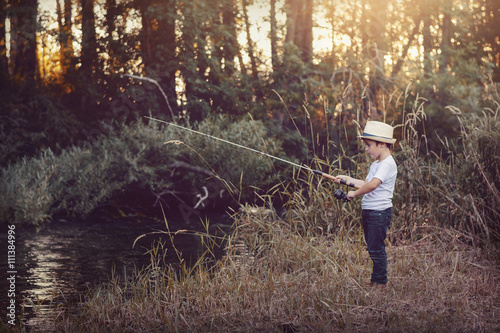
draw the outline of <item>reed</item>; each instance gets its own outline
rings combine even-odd
[[[456,229],[461,238],[470,242],[481,241],[496,241],[500,239],[500,198],[498,184],[500,173],[500,162],[498,155],[500,148],[500,104],[495,102],[496,109],[485,109],[484,115],[465,115],[455,108],[449,108],[452,112],[451,116],[457,117],[461,125],[459,138],[455,139],[442,138],[442,144],[447,150],[445,155],[439,155],[427,148],[428,139],[426,135],[416,131],[417,124],[426,116],[417,102],[403,124],[403,136],[407,139],[400,144],[401,149],[394,154],[399,166],[399,171],[394,203],[396,209],[395,213],[394,226],[406,234],[404,238],[412,239],[425,236],[426,231],[421,232],[429,226],[448,227]]]

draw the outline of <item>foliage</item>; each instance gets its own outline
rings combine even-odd
[[[0,208],[1,221],[10,221],[16,223],[30,223],[38,225],[49,220],[55,215],[81,216],[89,213],[113,194],[130,184],[137,183],[145,187],[168,186],[161,177],[165,171],[164,163],[169,157],[165,152],[162,145],[163,133],[157,129],[139,124],[132,128],[125,126],[121,132],[116,132],[108,127],[109,134],[83,147],[75,146],[64,150],[56,156],[51,149],[43,150],[38,157],[24,159],[3,169],[0,186],[4,195]],[[123,140],[119,137],[129,132],[135,134],[134,138],[127,136]]]
[[[240,146],[239,147],[198,134],[183,132],[176,132],[187,147],[191,148],[186,158],[191,163],[209,168],[225,186],[225,190],[229,191],[237,202],[249,200],[253,195],[254,189],[267,185],[272,178],[276,179],[276,174],[275,160],[255,152],[259,151],[274,156],[282,156],[281,142],[273,137],[261,121],[257,121],[242,119],[238,120],[218,115],[206,119],[196,127],[199,132],[231,142]],[[202,179],[194,177],[192,181],[186,177],[183,182],[188,183],[195,181],[199,188],[203,185]],[[241,147],[246,147],[256,151],[251,151]]]
[[[10,163],[15,163],[17,159],[24,157],[31,157],[36,155],[45,148],[50,148],[57,151],[66,147],[77,140],[78,130],[82,124],[76,120],[68,109],[43,95],[38,95],[33,97],[22,100],[13,100],[4,95],[0,106],[1,110],[0,135],[0,167],[6,166]]]
[[[397,228],[404,228],[410,222],[413,226],[413,231],[420,233],[418,229],[434,221],[441,227],[452,227],[464,233],[461,235],[471,241],[476,236],[488,241],[500,238],[499,211],[497,207],[500,199],[494,179],[498,179],[498,162],[495,157],[498,150],[498,103],[495,103],[497,107],[496,111],[489,109],[480,117],[463,115],[457,107],[451,109],[462,125],[459,139],[442,138],[442,143],[448,150],[447,157],[439,156],[432,151],[425,155],[418,154],[423,149],[419,146],[428,142],[415,130],[413,121],[424,115],[414,108],[403,128],[409,141],[401,143],[402,149],[395,155],[399,165],[399,171],[397,187],[404,190],[395,192],[396,217],[395,222]]]
[[[156,122],[146,125],[138,120],[134,125],[114,128],[103,124],[101,130],[103,134],[93,142],[83,146],[74,146],[56,154],[50,149],[43,150],[37,157],[24,159],[3,169],[0,184],[3,199],[0,205],[0,220],[5,221],[31,223],[39,225],[56,215],[83,216],[105,203],[114,195],[120,194],[125,197],[137,191],[177,192],[193,196],[195,190],[207,184],[206,176],[200,175],[198,171],[178,173],[179,161],[183,161],[192,171],[197,167],[210,173],[219,185],[219,190],[225,189],[231,199],[236,201],[251,198],[255,187],[264,186],[269,181],[273,167],[271,161],[262,160],[259,154],[235,149],[226,143],[221,143],[200,135],[178,130],[170,126],[161,126]],[[281,150],[279,142],[267,135],[266,129],[261,122],[241,120],[234,123],[220,116],[212,121],[208,119],[201,123],[198,129],[222,138],[230,139],[241,145],[247,146],[272,154],[279,154]],[[180,143],[179,138],[185,140],[184,145],[191,149],[181,149],[171,143]],[[229,197],[226,193],[220,200]]]

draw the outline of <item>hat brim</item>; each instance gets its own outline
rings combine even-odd
[[[367,134],[368,133],[363,133],[363,134],[358,136],[359,139],[365,139],[386,143],[393,144],[398,140],[391,138],[383,137],[375,135]]]

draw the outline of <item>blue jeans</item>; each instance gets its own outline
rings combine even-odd
[[[387,255],[385,249],[385,245],[384,241],[392,219],[392,207],[384,210],[362,210],[362,223],[366,245],[371,259],[373,263],[373,270],[371,279],[372,283],[383,284],[387,283]]]

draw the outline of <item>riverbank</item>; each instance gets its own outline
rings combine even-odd
[[[488,332],[500,329],[499,250],[488,246],[478,247],[467,244],[451,229],[428,228],[424,236],[396,246],[388,245],[390,283],[383,293],[368,286],[371,264],[357,225],[344,226],[334,235],[311,235],[277,216],[272,210],[240,212],[237,217],[238,227],[231,237],[226,256],[214,265],[205,265],[202,260],[179,273],[168,266],[159,266],[138,272],[132,279],[122,280],[118,277],[96,289],[81,305],[56,320],[53,327],[46,329],[61,332],[77,332],[126,331],[139,332],[162,331],[168,332],[205,331],[230,332],[270,332],[393,331],[420,332],[425,331]],[[392,230],[392,238],[396,237],[400,231]]]

